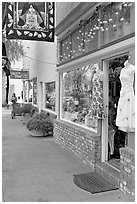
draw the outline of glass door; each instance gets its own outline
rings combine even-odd
[[[124,66],[124,62],[125,62],[128,56],[126,55],[119,57],[109,60],[109,78],[108,76],[109,81],[109,85],[108,102],[108,160],[115,159],[119,159],[120,157],[119,149],[125,146],[126,138],[126,133],[118,129],[118,128],[116,125],[117,108],[120,95],[121,85],[120,78],[119,78],[121,70],[122,70]]]
[[[121,56],[120,56],[105,60],[103,62],[104,80],[103,88],[104,90],[104,98],[105,118],[102,122],[102,161],[107,161],[112,164],[118,167],[118,169],[120,164],[119,161],[118,161],[120,157],[119,150],[120,148],[125,146],[126,142],[126,133],[118,129],[116,125],[116,120],[118,101],[120,96],[121,84],[120,80],[119,78],[121,69],[124,67],[124,63],[129,55],[123,55]]]

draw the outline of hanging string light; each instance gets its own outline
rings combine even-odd
[[[130,1],[128,4],[129,7],[132,7],[133,5]]]
[[[124,7],[127,7],[128,5],[126,1],[124,4]]]
[[[65,49],[61,50],[67,54],[62,53],[61,57],[61,61],[63,60],[63,56],[66,59],[74,58],[74,56],[77,56],[82,54],[82,50],[83,52],[87,51],[92,48],[90,47],[92,46],[89,47],[88,44],[91,40],[91,44],[94,38],[98,36],[98,32],[104,33],[109,31],[110,30],[117,30],[119,26],[119,24],[121,25],[124,23],[128,22],[130,18],[130,9],[133,5],[133,3],[131,2],[113,2],[103,7],[103,6],[99,8],[102,16],[98,16],[98,14],[96,11],[93,15],[86,23],[87,24],[81,23],[80,24],[77,33],[78,34],[72,34],[73,37],[75,35],[73,42],[71,41],[64,40],[64,43],[60,46],[65,47]],[[88,46],[86,49],[85,50],[85,46]]]

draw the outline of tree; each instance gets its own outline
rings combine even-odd
[[[24,54],[23,45],[23,41],[16,39],[15,40],[5,39],[5,43],[7,55],[8,59],[12,62],[15,62],[17,59],[17,61],[21,59]]]

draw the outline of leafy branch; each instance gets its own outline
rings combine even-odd
[[[15,60],[20,60],[24,55],[25,54],[23,49],[23,45],[22,41],[15,39],[17,40],[13,40],[7,39],[5,41],[6,50],[8,59],[12,62],[15,62]]]

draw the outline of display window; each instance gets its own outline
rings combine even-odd
[[[113,41],[121,38],[135,32],[135,25],[134,27],[135,22],[133,21],[135,14],[135,7],[134,3],[129,2],[128,5],[126,1],[125,3],[120,2],[116,2],[111,4],[110,4],[104,8],[101,12],[101,20],[102,18],[104,19],[101,25],[101,35],[100,37],[101,45],[104,45]]]
[[[101,79],[97,74],[97,70],[100,69],[99,64],[100,63],[95,63],[97,64],[93,64],[85,66],[81,68],[66,72],[63,73],[62,84],[62,105],[61,118],[81,125],[97,132],[97,123],[98,119],[102,119],[103,117],[104,110],[103,105],[103,83]]]
[[[46,102],[45,107],[54,111],[55,111],[55,96],[56,98],[55,91],[55,82],[51,82],[49,83],[45,83],[45,87],[46,91],[45,89],[46,97]]]

